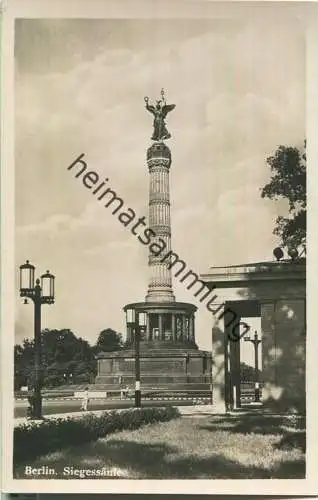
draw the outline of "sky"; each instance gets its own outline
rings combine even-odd
[[[157,100],[163,87],[166,92],[167,103],[177,104],[175,110],[168,115],[167,126],[173,137],[167,142],[173,155],[170,174],[172,239],[172,248],[197,272],[207,272],[209,267],[272,260],[272,251],[278,242],[272,233],[277,215],[286,213],[286,203],[261,199],[260,190],[271,177],[266,160],[280,144],[302,146],[305,135],[305,45],[302,26],[294,19],[273,18],[269,20],[208,19],[204,20],[73,20],[61,19],[17,20],[15,31],[15,130],[16,268],[28,258],[42,275],[48,268],[56,277],[56,303],[52,306],[42,306],[42,328],[69,328],[76,334],[94,343],[100,331],[108,327],[124,334],[124,304],[143,301],[147,290],[147,249],[66,169],[82,152],[90,169],[109,179],[109,184],[139,216],[147,216],[148,175],[145,154],[151,144],[152,116],[145,110],[144,96]],[[33,311],[17,297],[16,312],[16,341],[33,335]],[[200,348],[211,349],[211,317],[207,311],[199,309],[196,316],[196,339]],[[192,302],[193,295],[176,281],[174,290],[178,300]]]

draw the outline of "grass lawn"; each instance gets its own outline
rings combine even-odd
[[[200,478],[204,479],[305,478],[305,431],[287,427],[281,418],[266,416],[247,415],[238,417],[218,416],[180,418],[173,421],[149,425],[133,431],[122,431],[105,437],[94,442],[69,448],[43,456],[28,465],[36,468],[47,466],[55,470],[55,476],[38,476],[42,479],[78,479],[78,477],[63,475],[63,467],[95,470],[105,467],[109,473],[109,478],[146,479],[157,479]],[[35,478],[35,476],[25,476],[25,466],[18,465],[15,469],[15,478]]]

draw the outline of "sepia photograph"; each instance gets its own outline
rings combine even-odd
[[[208,15],[207,2],[195,2],[197,15],[151,9],[111,8],[109,15],[63,14],[17,15],[12,22],[12,202],[12,304],[11,365],[6,397],[11,400],[5,416],[13,452],[8,455],[14,485],[51,493],[57,484],[97,484],[107,492],[120,480],[238,480],[261,480],[255,490],[275,490],[276,480],[307,480],[308,428],[306,273],[307,230],[306,19],[297,6],[276,7],[256,2]],[[160,481],[153,490],[160,493]]]

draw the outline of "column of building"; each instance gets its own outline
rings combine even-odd
[[[145,300],[149,302],[156,301],[165,302],[170,302],[175,300],[172,289],[172,278],[168,260],[163,261],[164,256],[171,248],[170,200],[169,191],[169,170],[171,163],[171,154],[169,149],[164,143],[154,143],[147,153],[147,161],[149,172],[149,227],[155,235],[152,240],[153,244],[158,244],[158,253],[151,251],[151,245],[149,248],[149,274],[148,293]],[[163,252],[159,252],[162,247],[162,240],[165,244]],[[160,336],[162,336],[162,330],[160,330]],[[162,325],[162,318],[160,322]]]

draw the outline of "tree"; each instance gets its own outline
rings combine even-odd
[[[29,341],[28,339],[24,339],[22,345],[14,345],[14,385],[15,389],[19,389],[23,385],[25,386],[31,384],[33,379],[34,365],[34,341]]]
[[[47,385],[56,385],[68,382],[89,382],[92,377],[96,372],[96,363],[91,346],[85,339],[79,338],[69,329],[55,330],[45,329],[42,333],[42,353],[44,373],[44,383]]]
[[[244,362],[241,362],[240,365],[240,377],[241,381],[245,381],[253,382],[255,378],[255,367],[253,366],[251,366]],[[259,369],[259,376],[261,376],[261,372]]]
[[[96,361],[91,347],[87,341],[77,337],[70,329],[54,330],[45,329],[41,333],[42,355],[41,364],[43,380],[43,386],[56,386],[68,382],[90,382],[96,373]],[[33,386],[34,372],[34,356],[35,352],[33,340],[24,339],[22,346],[17,344],[14,349],[15,361],[15,388],[17,389],[23,385]]]
[[[306,141],[302,150],[296,147],[279,146],[274,155],[267,158],[267,162],[270,167],[272,174],[270,181],[261,190],[261,194],[262,198],[277,199],[282,198],[288,200],[289,206],[289,217],[278,216],[276,220],[276,226],[273,233],[280,237],[282,245],[288,248],[296,248],[300,246],[306,247]]]
[[[123,349],[123,343],[122,334],[118,333],[110,328],[101,331],[98,338],[95,346],[94,347],[94,351],[96,354],[101,351],[108,352],[119,350]]]

